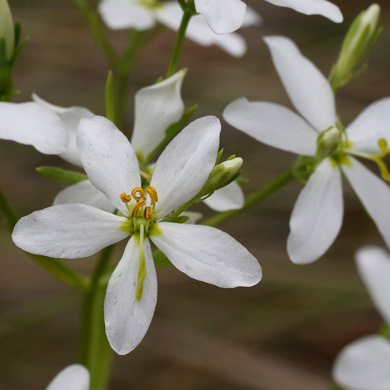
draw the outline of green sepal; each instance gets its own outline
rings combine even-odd
[[[60,181],[64,181],[73,183],[77,183],[88,179],[88,176],[85,174],[73,171],[71,171],[56,167],[44,166],[36,168],[36,171],[43,176],[55,180]]]
[[[184,215],[180,215],[182,216],[179,216],[171,221],[172,222],[182,224],[186,222],[191,218],[189,217]]]

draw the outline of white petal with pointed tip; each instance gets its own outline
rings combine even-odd
[[[186,37],[198,44],[205,46],[217,45],[231,55],[239,58],[245,54],[247,47],[244,39],[239,34],[233,33],[220,35],[213,32],[205,20],[201,15],[196,15],[191,18],[186,31]],[[180,6],[177,2],[168,1],[160,8],[156,9],[156,18],[163,24],[176,32],[179,28],[183,12]]]
[[[302,190],[295,204],[290,220],[290,233],[287,244],[287,248],[290,259],[297,264],[305,264],[310,263],[316,260],[325,253],[334,241],[338,234],[342,224],[343,212],[342,186],[340,170],[331,163],[329,159],[325,159],[315,170]]]
[[[265,102],[250,102],[245,98],[239,98],[228,105],[223,112],[224,119],[232,126],[240,130],[259,141],[274,147],[302,155],[308,155],[313,156],[316,152],[316,145],[317,133],[310,125],[294,112],[287,108],[278,104]]]
[[[70,140],[64,125],[58,116],[46,108],[34,102],[20,103],[16,103],[0,102],[0,116],[1,120],[0,133],[0,139],[9,140],[27,145],[31,145],[40,152],[46,154],[61,154],[66,148]]]
[[[155,245],[165,254],[174,266],[192,278],[224,288],[231,288],[241,286],[247,287],[255,285],[261,280],[262,270],[256,258],[244,247],[228,234],[217,229],[205,226],[161,222],[158,226],[162,233],[150,237]]]
[[[348,140],[353,142],[352,150],[353,149],[370,153],[380,153],[381,151],[378,146],[378,139],[385,138],[390,146],[390,98],[385,98],[370,104],[347,128]]]
[[[152,10],[145,6],[136,2],[138,1],[130,0],[101,0],[98,6],[98,10],[103,20],[108,27],[115,30],[133,28],[137,30],[146,30],[152,28],[155,23]]]
[[[63,122],[68,133],[69,137],[69,141],[67,149],[59,155],[63,159],[70,163],[83,168],[80,158],[79,154],[77,150],[76,140],[77,130],[79,123],[82,118],[89,118],[94,115],[91,111],[83,107],[73,106],[75,107],[66,108],[54,105],[48,102],[41,98],[37,94],[33,94],[32,97],[35,102],[47,108],[53,112],[58,115]]]
[[[51,381],[46,390],[89,390],[90,384],[90,376],[88,370],[83,366],[78,364],[74,364],[69,366],[64,369]]]
[[[66,204],[64,205],[56,205],[33,213],[20,219],[14,229],[12,236],[14,243],[20,248],[30,253],[59,258],[80,258],[89,256],[110,245],[122,240],[130,234],[121,229],[122,224],[128,219],[111,214],[88,205],[76,204]]]
[[[136,93],[135,100],[135,119],[134,128],[131,140],[131,145],[137,153],[140,152],[145,158],[162,142],[166,134],[165,131],[170,125],[178,121],[184,113],[184,103],[181,97],[181,86],[187,70],[181,70],[169,78],[154,85],[143,88]]]
[[[275,67],[290,99],[297,110],[316,130],[320,132],[327,129],[336,123],[336,117],[335,98],[331,87],[328,81],[313,63],[303,56],[293,41],[287,38],[280,36],[269,36],[264,38],[265,43],[269,46]]]
[[[189,125],[176,136],[165,149],[160,156],[154,169],[150,185],[156,189],[158,196],[158,201],[156,205],[157,218],[161,219],[186,202],[193,198],[203,187],[215,163],[218,152],[219,138],[221,127],[220,121],[215,116],[208,116],[196,120]]]
[[[336,360],[333,369],[333,379],[346,390],[390,390],[390,342],[382,337],[374,335],[362,338],[350,344],[341,351]]]
[[[259,13],[252,8],[248,6],[247,5],[245,17],[242,26],[244,28],[252,27],[260,25],[262,23],[262,19]]]
[[[326,0],[264,0],[270,3],[278,6],[290,8],[298,12],[308,15],[321,15],[337,23],[341,23],[343,20],[343,16],[339,8],[334,4]]]
[[[390,190],[389,185],[380,178],[374,174],[357,160],[355,158],[349,157],[352,164],[351,166],[343,165],[342,168],[349,182],[364,206],[366,210],[375,223],[377,227],[388,247],[390,247],[390,210],[389,206],[390,202]]]
[[[387,323],[390,323],[390,257],[388,252],[379,247],[370,246],[368,247],[364,247],[358,250],[355,257],[360,276],[365,283],[366,286],[376,307]]]
[[[77,203],[86,204],[111,213],[115,212],[115,208],[112,204],[102,192],[97,189],[92,184],[89,180],[84,180],[66,188],[58,193],[54,201],[54,205],[60,204]]]
[[[240,0],[195,0],[195,5],[197,12],[201,14],[204,17],[211,28],[215,33],[222,34],[230,33],[240,28],[244,21],[246,9],[246,4]]]
[[[78,130],[77,143],[81,159],[85,170],[90,180],[95,187],[104,193],[111,203],[125,215],[129,212],[120,198],[121,193],[130,194],[133,189],[141,185],[138,161],[137,157],[127,138],[119,131],[113,123],[104,117],[95,116],[88,119],[82,119]]]
[[[123,256],[111,277],[107,289],[104,306],[106,333],[111,346],[118,354],[123,355],[128,353],[134,349],[141,342],[147,331],[153,317],[157,299],[157,278],[149,241],[144,241],[146,272],[146,276],[144,281],[142,297],[139,301],[136,298],[136,290],[138,282],[138,277],[140,253],[140,248],[137,244],[134,235],[127,245]]]
[[[241,188],[237,183],[234,181],[226,186],[216,191],[208,198],[204,202],[206,205],[216,211],[220,211],[220,212],[229,210],[238,209],[242,208],[244,204],[244,196],[243,192]]]

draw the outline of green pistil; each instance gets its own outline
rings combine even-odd
[[[146,277],[146,266],[144,250],[144,226],[145,225],[141,224],[140,228],[140,232],[139,236],[137,233],[140,251],[139,265],[138,276],[136,291],[136,298],[139,302],[142,298],[144,282]],[[137,237],[134,238],[137,240]]]

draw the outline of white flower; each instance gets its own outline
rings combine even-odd
[[[78,364],[74,364],[69,366],[64,369],[51,381],[46,390],[89,390],[90,386],[90,376],[88,370],[83,366]]]
[[[149,238],[168,258],[175,267],[193,278],[222,287],[251,286],[260,281],[262,273],[257,260],[241,245],[227,234],[210,227],[162,221],[169,214],[196,196],[203,187],[215,163],[219,144],[220,123],[216,117],[205,117],[192,122],[163,151],[157,162],[148,189],[142,189],[137,156],[126,137],[109,121],[101,116],[81,120],[78,132],[78,149],[85,169],[92,184],[102,192],[124,216],[113,215],[88,205],[76,204],[57,205],[31,214],[18,222],[13,233],[13,239],[17,246],[32,253],[61,258],[77,258],[89,256],[109,245],[131,236],[122,258],[111,277],[107,290],[105,302],[105,314],[106,332],[112,348],[119,354],[126,354],[135,348],[145,335],[153,316],[157,298],[157,282]]]
[[[390,138],[390,98],[385,98],[370,105],[345,129],[338,123],[335,106],[335,97],[327,80],[315,66],[301,54],[293,42],[287,38],[275,36],[264,38],[270,49],[276,69],[293,104],[303,118],[287,108],[277,104],[265,102],[250,102],[243,98],[234,101],[225,109],[224,118],[228,123],[258,140],[274,147],[302,155],[315,156],[319,164],[303,189],[294,207],[290,221],[290,232],[287,248],[292,262],[303,264],[312,262],[323,255],[336,238],[342,223],[343,209],[341,172],[344,174],[377,226],[385,241],[390,247],[390,210],[387,206],[390,202],[390,191],[388,185],[372,173],[353,156],[367,158],[377,163],[384,178],[388,180],[390,176],[382,159],[389,152],[386,141]],[[332,153],[326,158],[326,151]]]
[[[69,137],[61,120],[49,110],[33,102],[21,103],[16,103],[0,102],[0,116],[1,120],[0,127],[0,139],[14,141],[22,144],[34,146],[39,152],[46,154],[58,154],[63,152],[67,146],[69,141]]]
[[[362,338],[345,347],[338,356],[333,367],[333,379],[347,390],[390,390],[390,341],[379,335],[370,335]],[[390,257],[387,252],[377,247],[367,247],[359,250],[356,256],[356,260],[360,276],[364,281],[374,303],[376,307],[388,324],[390,324]]]
[[[177,1],[171,1],[160,3],[154,0],[101,0],[98,9],[101,16],[107,26],[112,29],[122,29],[133,28],[137,30],[145,30],[153,27],[156,21],[175,31],[179,29],[183,13],[181,8]],[[239,35],[235,33],[224,35],[219,35],[212,31],[202,15],[196,15],[191,18],[186,31],[186,37],[199,44],[205,46],[217,45],[230,54],[237,57],[244,55],[246,51],[246,44],[243,38]],[[259,15],[253,10],[248,8],[243,25],[243,27],[247,27],[259,24],[261,20]]]

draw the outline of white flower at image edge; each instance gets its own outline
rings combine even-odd
[[[126,354],[135,348],[145,335],[154,313],[157,297],[157,282],[149,238],[168,258],[174,266],[192,278],[226,288],[254,285],[260,281],[262,272],[257,260],[240,244],[226,233],[211,227],[160,221],[176,209],[194,197],[203,187],[215,163],[219,144],[220,122],[216,117],[204,117],[193,122],[174,138],[161,154],[154,169],[150,185],[146,190],[142,188],[137,157],[127,138],[107,119],[98,116],[80,121],[77,139],[79,153],[85,169],[92,184],[106,195],[123,216],[114,215],[88,205],[76,204],[57,205],[35,212],[19,221],[14,229],[13,238],[16,245],[29,252],[59,258],[78,258],[92,255],[105,247],[131,236],[123,256],[112,275],[106,292],[105,307],[106,334],[112,347],[118,354]]]
[[[333,369],[333,377],[336,383],[337,383],[347,390],[390,390],[390,341],[379,335],[371,335],[362,338],[346,346],[340,353],[336,359]],[[387,324],[390,324],[390,257],[388,253],[379,247],[366,247],[359,250],[356,255],[356,260],[360,276],[363,280],[377,309],[381,313]]]
[[[51,381],[46,390],[90,390],[90,376],[88,370],[83,366],[78,364],[74,364],[67,367],[57,374],[55,378]]]
[[[146,157],[163,141],[168,127],[179,120],[182,116],[185,108],[181,95],[181,89],[186,70],[181,70],[166,80],[140,89],[135,96],[135,113],[134,126],[131,139],[131,143],[137,154],[142,159]],[[95,114],[86,108],[75,106],[68,108],[61,107],[51,104],[33,93],[33,100],[41,106],[43,110],[48,109],[58,116],[62,122],[68,134],[69,140],[67,148],[58,156],[78,167],[83,168],[76,143],[77,128],[81,119],[91,117]],[[58,193],[53,204],[79,203],[88,204],[109,212],[115,212],[115,207],[102,192],[96,189],[89,180],[84,180],[66,188]],[[213,195],[204,201],[207,205],[217,211],[242,208],[244,201],[244,196],[240,186],[235,181],[229,185],[219,190],[215,191]],[[22,106],[19,111],[22,113]]]
[[[278,104],[267,102],[250,102],[244,98],[240,98],[228,105],[223,114],[225,120],[231,125],[265,144],[304,156],[316,156],[317,148],[317,138],[330,130],[340,139],[337,154],[324,158],[312,174],[300,194],[294,207],[290,221],[290,233],[287,246],[289,256],[293,262],[301,264],[313,262],[325,253],[337,236],[342,224],[343,214],[342,182],[341,178],[343,173],[377,226],[387,245],[390,246],[390,192],[388,185],[358,161],[355,157],[362,157],[377,163],[383,177],[389,180],[390,176],[382,159],[389,152],[386,141],[390,139],[390,98],[385,98],[370,105],[343,131],[338,129],[334,94],[328,81],[311,61],[302,55],[294,43],[288,38],[277,36],[270,36],[263,38],[270,49],[275,67],[293,104],[302,117],[285,107]]]

